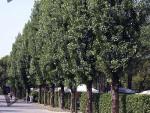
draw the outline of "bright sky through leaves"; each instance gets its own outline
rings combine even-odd
[[[24,24],[28,21],[31,14],[31,9],[33,8],[34,0],[14,0],[8,3],[7,2],[6,0],[0,0],[0,58],[4,56],[9,54],[11,50],[13,44],[15,40],[15,38],[20,31],[21,33],[24,26]]]

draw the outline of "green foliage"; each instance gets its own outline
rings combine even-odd
[[[140,48],[140,43],[138,43],[138,41],[140,34],[140,24],[137,24],[139,20],[138,19],[138,14],[134,6],[134,2],[132,1],[123,0],[119,2],[117,1],[111,1],[105,0],[105,5],[103,2],[104,7],[102,7],[102,16],[100,17],[101,21],[101,25],[99,30],[101,33],[101,37],[97,37],[101,47],[99,47],[100,51],[99,56],[103,58],[104,61],[106,66],[107,66],[107,70],[111,73],[113,72],[123,71],[123,67],[124,69],[128,64],[131,58],[135,57],[137,52]]]
[[[102,94],[101,96],[100,94],[99,105],[100,113],[110,113],[111,111],[111,95],[109,94]]]
[[[87,98],[86,94],[82,93],[80,99],[80,110],[82,113],[86,113],[87,100]]]
[[[86,93],[82,93],[79,100],[80,100],[80,111],[82,111],[82,113],[86,113],[86,109],[87,103],[88,99],[87,101],[87,97]],[[93,104],[92,105],[93,109],[93,113],[99,113],[100,112],[99,105],[99,98],[100,98],[99,94],[93,94],[93,101],[92,99]]]
[[[150,101],[150,98],[149,100],[150,96],[144,95],[130,95],[126,97],[126,101],[127,105],[126,103],[126,109],[127,113],[150,113],[150,103],[149,105]]]
[[[70,104],[71,102],[70,97],[71,99],[71,94],[69,93],[65,93],[64,96],[64,101],[65,103],[64,108],[66,109],[70,109]],[[54,99],[55,103],[55,107],[61,107],[59,106],[60,102],[59,104],[60,100],[60,92],[55,92],[55,98]]]
[[[150,96],[148,95],[142,95],[134,94],[130,95],[122,94],[120,96],[120,107],[119,109],[120,113],[150,113]],[[93,104],[93,108],[94,112],[92,113],[111,113],[111,95],[109,94],[95,95],[94,93],[93,98],[94,96]],[[85,111],[86,109],[87,98],[86,94],[82,94],[80,100],[81,101],[80,105],[80,109],[83,113],[87,112]],[[98,105],[96,101],[99,101],[99,103]],[[98,107],[100,108],[97,108]]]
[[[128,1],[124,0],[119,2],[110,2],[107,0],[102,1],[88,0],[87,1],[73,0],[57,1],[42,0],[40,1],[36,1],[31,15],[31,20],[24,26],[23,35],[19,34],[16,42],[13,47],[12,54],[12,70],[17,72],[12,72],[12,75],[16,75],[19,71],[17,64],[20,65],[19,60],[26,62],[25,65],[31,67],[26,69],[30,75],[29,77],[34,79],[36,85],[43,84],[43,81],[45,78],[47,83],[53,82],[59,84],[64,82],[64,78],[68,78],[67,84],[73,83],[68,81],[80,82],[86,82],[91,79],[96,78],[95,70],[99,70],[107,73],[115,71],[127,65],[130,58],[134,57],[140,46],[137,42],[139,38],[140,32],[140,24],[137,24],[141,17],[135,10],[135,5],[133,1]],[[43,71],[45,66],[53,61],[54,61],[55,65],[57,60],[57,67],[46,71],[48,72]],[[147,32],[141,36],[143,37],[147,36],[148,32],[144,29],[148,29],[143,27],[142,34],[145,30]],[[31,57],[29,59],[26,57]],[[28,61],[24,60],[27,59]]]
[[[120,107],[119,109],[120,113],[150,113],[150,98],[149,100],[150,96],[148,95],[141,95],[135,94],[129,95],[121,94],[120,97]],[[110,94],[104,94],[100,96],[100,110],[101,112],[99,113],[111,113],[111,98]]]
[[[9,56],[6,56],[1,59],[0,60],[0,85],[2,88],[3,84],[4,86],[5,84],[8,79],[8,72],[9,74],[8,70],[10,65],[9,58]]]
[[[148,23],[145,19],[148,14],[148,3],[147,5],[148,0],[144,0],[143,5],[136,3],[132,0],[121,0],[117,1],[113,0],[40,0],[36,1],[34,7],[32,11],[31,18],[25,26],[22,34],[18,34],[10,56],[10,64],[9,73],[11,77],[12,86],[17,89],[30,89],[30,87],[43,86],[47,84],[55,84],[55,86],[66,85],[74,89],[78,84],[82,83],[86,83],[90,80],[97,79],[97,76],[99,76],[98,72],[101,72],[107,75],[115,75],[114,80],[119,78],[125,71],[126,67],[130,68],[131,61],[134,61],[137,56],[144,50],[149,48],[149,27]],[[106,99],[107,95],[101,95],[105,97],[100,99],[100,103],[98,97],[94,95],[94,104],[95,113],[98,113],[99,108],[106,111],[102,113],[107,113],[110,109],[110,103],[105,101],[111,101],[110,97]],[[56,95],[55,101],[55,105],[58,106],[58,95]],[[85,105],[86,97],[82,96],[83,101],[80,104]],[[97,107],[99,102],[101,107]],[[44,104],[44,100],[42,96],[42,101]],[[68,103],[65,105],[68,106]],[[141,47],[145,47],[144,49]],[[2,71],[1,67],[0,71]],[[86,108],[85,106],[82,107]]]
[[[38,102],[38,92],[36,91],[32,91],[31,94],[33,97],[33,102]]]
[[[69,93],[65,93],[64,99],[65,97],[64,101],[65,99],[65,109],[70,109],[71,101],[71,94]]]

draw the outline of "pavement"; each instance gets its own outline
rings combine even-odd
[[[0,113],[69,113],[67,112],[58,112],[57,110],[57,112],[46,109],[42,107],[40,107],[42,106],[37,104],[31,103],[27,103],[23,101],[25,100],[19,100],[15,103],[10,106],[7,106],[7,105],[4,95],[0,95]],[[13,99],[12,101],[14,101]]]

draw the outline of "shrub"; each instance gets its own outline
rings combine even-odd
[[[120,94],[119,99],[119,103],[120,101],[119,109],[120,113],[150,113],[150,96],[146,95],[140,95],[134,94],[128,95],[124,94]],[[101,94],[103,95],[97,94],[93,94],[93,113],[111,113],[111,96],[108,92],[108,94]],[[83,112],[81,113],[86,113],[87,97],[85,93],[83,93],[80,98],[80,110]],[[98,102],[99,99],[99,104]]]
[[[102,94],[101,96],[100,94],[99,105],[99,110],[100,112],[98,113],[111,113],[111,95],[109,94]]]
[[[150,96],[146,95],[127,95],[126,97],[126,101],[127,105],[126,103],[126,108],[125,112],[121,112],[124,113],[150,113]]]
[[[146,95],[140,95],[134,94],[128,95],[124,94],[120,94],[119,98],[120,106],[119,106],[120,108],[119,109],[120,113],[150,113],[150,96]],[[111,95],[109,94],[104,94],[100,96],[100,105],[99,103],[100,109],[100,113],[111,113]]]
[[[82,113],[86,113],[87,100],[87,97],[85,93],[82,93],[80,99],[80,110]]]
[[[33,97],[33,102],[38,102],[38,92],[37,91],[33,91],[31,94]]]
[[[80,99],[80,110],[83,112],[81,113],[86,113],[87,100],[87,96],[86,93],[82,93]],[[93,104],[93,113],[99,113],[99,96],[100,98],[99,94],[93,94],[93,101],[92,99],[93,103],[92,106]]]
[[[71,94],[69,93],[65,93],[64,97],[65,105],[65,109],[70,109],[71,101]]]

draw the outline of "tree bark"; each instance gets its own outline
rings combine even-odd
[[[118,94],[119,88],[119,78],[117,73],[113,73],[112,78],[111,92],[112,98],[112,111],[110,112],[115,113],[119,113],[119,92]]]
[[[40,84],[39,89],[39,91],[38,102],[39,103],[41,104],[42,102],[41,94],[42,92],[42,88]]]
[[[51,89],[51,100],[50,98],[51,102],[51,106],[54,107],[55,107],[54,100],[55,96],[54,92],[55,94],[55,84],[52,84]]]
[[[132,75],[130,74],[128,74],[128,88],[131,89],[132,89]]]
[[[61,87],[61,91],[60,102],[61,106],[60,104],[61,109],[64,109],[65,105],[64,98],[64,85],[62,84],[59,86]]]
[[[88,101],[86,111],[86,113],[93,113],[92,104],[92,80],[90,80],[89,82],[88,80],[87,87],[87,95]]]
[[[22,92],[23,94],[23,89],[24,88],[20,87],[19,86],[18,91],[19,97],[18,95],[19,99],[22,99],[23,95]]]
[[[76,113],[77,112],[76,107],[76,88],[71,88],[71,106],[70,107],[71,113]]]
[[[14,96],[17,97],[16,94],[16,87],[14,87],[13,92],[14,92]]]
[[[145,74],[142,81],[140,82],[139,87],[139,91],[140,93],[143,89],[144,91],[144,83],[146,79],[147,75]]]
[[[31,90],[30,92],[30,87],[29,87],[25,90],[27,90],[27,98],[29,102],[30,100],[30,96]]]
[[[43,90],[44,92],[44,105],[47,105],[47,90],[45,86]]]
[[[99,91],[100,93],[104,93],[105,91],[105,79],[106,81],[105,75],[100,75],[99,78]]]

